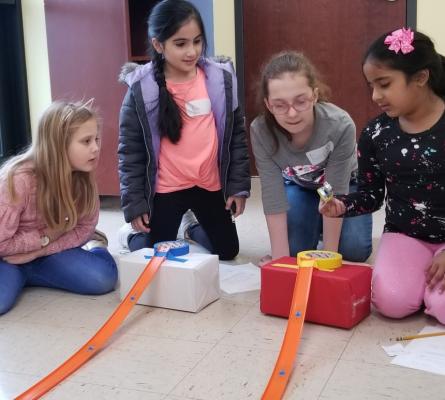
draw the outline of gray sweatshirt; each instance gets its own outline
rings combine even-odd
[[[295,175],[291,178],[294,182],[308,188],[314,188],[320,186],[325,180],[331,184],[335,194],[348,194],[351,173],[357,169],[356,144],[356,130],[355,125],[348,113],[331,103],[322,102],[315,104],[315,117],[313,134],[303,148],[298,148],[282,133],[277,130],[278,144],[278,149],[274,152],[275,147],[273,137],[266,124],[264,116],[258,116],[252,123],[250,127],[252,145],[256,164],[261,182],[264,214],[273,214],[286,212],[289,208],[285,192],[283,180],[289,170]]]

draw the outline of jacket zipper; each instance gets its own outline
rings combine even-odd
[[[224,190],[223,197],[224,195],[224,200],[227,201],[227,187],[228,175],[228,171],[230,164],[231,159],[230,148],[230,144],[232,139],[233,129],[233,110],[230,115],[231,115],[230,120],[230,124],[229,137],[227,149],[228,156],[228,160],[224,178],[224,182],[225,182],[224,186]],[[222,164],[222,159],[221,162]]]
[[[136,107],[137,116],[143,132],[144,138],[144,144],[148,158],[146,168],[146,177],[149,188],[149,192],[152,193],[149,175],[148,171],[151,157],[150,159],[150,153],[147,146],[146,139],[147,141],[147,136],[142,123],[142,121],[138,111],[138,108]],[[149,218],[151,218],[151,213],[150,200],[148,197],[147,202],[147,204],[149,212]]]

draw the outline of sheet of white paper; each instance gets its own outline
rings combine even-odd
[[[401,354],[405,351],[405,347],[400,343],[395,343],[397,344],[390,345],[384,346],[386,345],[382,345],[382,347],[388,356],[392,357],[397,356]]]
[[[412,340],[405,348],[404,352],[394,358],[391,362],[393,364],[438,374],[445,375],[445,336],[437,336],[435,337],[421,338]],[[426,326],[419,334],[445,331],[445,327],[431,326]]]
[[[220,289],[226,293],[231,294],[256,290],[260,290],[260,268],[251,263],[239,265],[220,264]]]

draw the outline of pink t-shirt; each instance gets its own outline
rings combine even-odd
[[[210,191],[216,191],[221,189],[218,166],[218,143],[216,126],[205,82],[204,72],[198,67],[196,77],[189,81],[178,83],[167,81],[167,88],[173,96],[181,111],[183,125],[179,142],[175,144],[171,143],[166,137],[161,139],[158,170],[157,193],[168,193],[197,186]]]

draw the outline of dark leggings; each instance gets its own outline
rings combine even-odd
[[[235,224],[232,220],[230,211],[225,210],[225,203],[222,191],[209,191],[195,186],[195,187],[170,193],[155,193],[153,215],[149,223],[150,233],[139,233],[132,235],[128,238],[129,251],[134,251],[146,247],[153,247],[154,243],[170,240],[176,240],[178,231],[183,214],[189,209],[193,211],[200,225],[193,225],[189,231],[190,238],[200,244],[212,253],[218,255],[221,260],[231,260],[239,253],[239,242]]]

